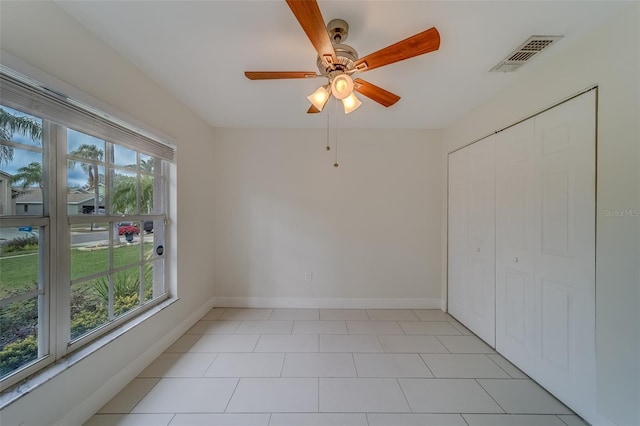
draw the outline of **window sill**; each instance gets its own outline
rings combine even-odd
[[[88,344],[82,348],[46,367],[42,370],[3,391],[0,395],[0,410],[10,405],[73,366],[93,353],[114,341],[140,324],[179,300],[179,298],[170,298],[136,317],[119,327]]]

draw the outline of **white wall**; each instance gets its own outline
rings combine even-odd
[[[440,247],[441,163],[442,149],[440,132],[417,130],[370,130],[338,129],[340,168],[334,168],[334,151],[326,152],[326,129],[287,130],[281,129],[217,129],[214,160],[216,206],[214,224],[216,269],[214,293],[228,304],[249,297],[263,298],[251,303],[266,306],[321,306],[364,307],[421,306],[440,307]],[[312,282],[305,282],[305,272],[312,272]]]
[[[174,138],[177,148],[177,181],[173,182],[177,196],[172,215],[178,218],[171,226],[178,239],[172,249],[173,254],[178,254],[177,274],[169,285],[181,299],[157,315],[33,391],[2,411],[2,425],[52,425],[64,418],[74,424],[101,407],[112,394],[134,377],[149,359],[149,348],[157,352],[176,328],[204,309],[213,295],[212,285],[215,265],[202,259],[210,256],[211,233],[194,231],[193,224],[206,224],[215,205],[206,194],[204,182],[212,181],[213,132],[207,124],[88,31],[52,2],[1,2],[0,49],[30,64]]]
[[[535,60],[520,71],[520,78],[491,101],[471,112],[445,129],[443,136],[447,152],[541,110],[593,84],[599,84],[598,141],[596,300],[597,408],[605,425],[607,420],[619,425],[636,425],[640,424],[640,275],[638,264],[640,257],[640,218],[632,214],[621,217],[607,216],[606,211],[640,209],[639,119],[640,115],[640,3],[632,2],[624,12],[594,33],[572,45],[559,56],[536,64]]]

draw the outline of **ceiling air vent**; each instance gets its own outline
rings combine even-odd
[[[561,38],[563,36],[532,36],[524,42],[524,43],[511,53],[503,60],[490,70],[492,72],[511,72],[516,70],[537,55],[541,51]]]

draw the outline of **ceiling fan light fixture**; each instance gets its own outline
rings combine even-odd
[[[325,86],[320,86],[314,93],[307,97],[308,100],[320,111],[322,111],[330,96],[329,92]]]
[[[346,98],[352,94],[354,85],[352,78],[347,74],[340,74],[333,79],[331,86],[333,96],[341,100]]]
[[[351,93],[350,95],[343,99],[342,100],[343,105],[345,113],[346,114],[348,114],[354,111],[361,106],[362,102],[356,97],[354,93]]]

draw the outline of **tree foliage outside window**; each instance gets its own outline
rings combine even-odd
[[[137,181],[135,177],[127,176],[118,176],[112,195],[112,207],[115,213],[120,214],[135,214],[137,211],[137,202],[138,192],[140,195],[140,214],[146,214],[151,213],[153,208],[153,178],[149,176],[143,175],[140,178],[140,190],[138,191]]]
[[[36,185],[40,188],[42,188],[43,178],[43,172],[41,163],[37,162],[32,162],[25,166],[18,169],[16,174],[12,177],[12,183],[20,183],[20,187],[23,189]]]
[[[42,125],[29,117],[13,114],[0,107],[0,138],[10,141],[13,140],[13,135],[17,133],[25,136],[29,136],[33,141],[40,141],[42,137]],[[7,163],[13,160],[14,151],[13,147],[2,144],[0,144],[0,163]]]

